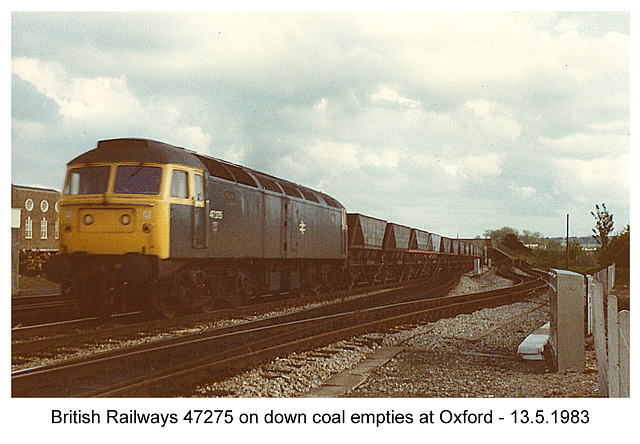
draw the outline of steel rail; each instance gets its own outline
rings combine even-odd
[[[151,342],[127,349],[118,349],[69,360],[45,366],[33,367],[12,372],[12,396],[46,396],[47,389],[55,396],[70,395],[73,390],[64,388],[77,383],[88,373],[103,373],[126,366],[134,366],[136,360],[145,359],[144,365],[151,361],[166,360],[171,353],[178,356],[172,359],[180,362],[197,352],[186,350],[185,347],[207,347],[206,341],[223,341],[235,338],[230,334],[237,333],[236,341],[251,341],[238,335],[249,335],[261,328],[276,325],[283,325],[306,319],[312,319],[345,311],[345,307],[365,307],[383,303],[389,299],[404,297],[404,288],[383,291],[354,300],[337,302],[295,312],[203,331],[198,334],[187,335],[159,341]],[[215,350],[225,344],[209,344]],[[441,291],[448,289],[453,284],[449,283]],[[164,354],[164,358],[159,358],[158,354]],[[423,289],[422,285],[414,287]]]
[[[500,290],[451,297],[451,303],[417,310],[397,310],[401,306],[413,306],[420,305],[417,301],[372,308],[326,317],[320,325],[307,320],[308,325],[301,328],[306,334],[302,338],[295,337],[289,333],[271,337],[190,362],[84,394],[85,396],[104,397],[129,396],[172,396],[218,374],[226,374],[235,373],[252,365],[281,355],[322,345],[380,329],[387,329],[397,325],[427,318],[434,319],[493,304],[501,304],[546,287],[546,284],[534,286],[530,283],[520,284],[520,288],[510,287],[511,292]],[[472,295],[479,296],[467,300]],[[449,298],[440,298],[441,301]]]
[[[380,326],[417,316],[423,316],[430,312],[442,316],[465,309],[489,303],[503,303],[516,288],[519,296],[535,289],[536,280],[527,283],[492,291],[449,297],[440,297],[389,304],[382,304],[389,294],[374,295],[369,302],[361,300],[348,310],[349,302],[333,304],[331,309],[319,307],[305,311],[232,326],[188,338],[179,338],[141,347],[136,347],[136,351],[105,353],[67,363],[21,371],[12,373],[12,396],[121,396],[133,393],[140,395],[140,390],[160,396],[170,393],[165,385],[161,391],[152,388],[163,381],[173,381],[170,386],[177,386],[176,378],[183,377],[191,385],[194,381],[193,375],[202,373],[202,369],[220,369],[230,365],[242,367],[253,361],[267,359],[275,352],[282,353],[291,348],[296,349],[303,344],[309,345],[322,338],[330,338],[376,325]],[[114,373],[111,369],[119,367],[139,367],[136,371],[129,370],[129,380],[119,381],[105,381],[105,374]],[[139,368],[149,366],[149,362],[165,365],[165,369],[150,375]],[[398,298],[405,289],[390,290]],[[80,389],[78,382],[85,379],[85,389]],[[439,290],[446,291],[452,284],[448,284]],[[424,287],[413,290],[424,292]]]
[[[313,297],[283,299],[260,303],[256,303],[240,307],[211,311],[206,313],[192,314],[170,319],[152,319],[142,322],[136,322],[135,317],[141,312],[116,314],[107,319],[92,317],[28,326],[13,327],[11,331],[12,337],[12,356],[19,356],[23,358],[39,351],[45,350],[50,351],[62,346],[67,346],[85,342],[94,342],[107,338],[111,338],[163,328],[171,328],[221,320],[223,316],[228,318],[259,314],[273,309],[294,308],[302,304],[318,303],[338,300],[348,296],[366,297],[377,292],[382,292],[396,289],[400,287],[399,283],[392,283],[387,285],[364,289],[354,289],[335,292],[331,295],[324,294]],[[409,282],[410,285],[430,285],[430,281],[422,280],[417,282]],[[126,325],[109,326],[109,323],[119,324],[127,321]]]

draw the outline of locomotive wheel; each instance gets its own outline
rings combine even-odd
[[[308,296],[315,296],[319,294],[321,290],[322,286],[322,280],[315,266],[311,266],[305,270],[304,276],[304,280],[303,285],[301,290],[301,294],[303,297]]]
[[[160,312],[163,317],[167,319],[172,319],[177,315],[178,311],[176,307],[172,305],[166,304],[168,303],[164,303],[160,305]]]
[[[94,301],[92,300],[87,300],[87,296],[88,290],[86,289],[82,293],[77,282],[64,282],[61,286],[61,293],[62,297],[67,303],[73,307],[73,309],[84,315],[91,316],[95,314]],[[83,296],[84,293],[84,300]]]
[[[344,273],[344,282],[347,290],[351,290],[356,287],[358,280],[357,275],[358,277],[358,273],[349,269],[345,269],[343,273]]]
[[[256,293],[256,286],[254,281],[251,277],[250,273],[240,269],[235,269],[235,276],[230,279],[234,279],[234,284],[232,287],[232,291],[228,298],[230,304],[234,307],[246,305],[251,297]]]
[[[169,286],[169,291],[163,294],[159,306],[160,313],[166,318],[173,318],[183,312],[185,308],[192,304],[193,294],[195,290],[193,280],[190,276],[191,274],[187,269],[177,274]]]
[[[203,272],[197,269],[188,269],[178,272],[174,279],[171,293],[165,297],[161,306],[161,312],[165,317],[172,318],[185,312],[208,311],[211,305]]]

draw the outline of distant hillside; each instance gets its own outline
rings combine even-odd
[[[576,241],[584,248],[587,247],[597,247],[598,245],[592,236],[587,236],[579,237],[573,236],[575,237],[569,237],[569,242],[572,243]],[[556,241],[564,245],[566,238],[564,237],[555,237],[553,238],[548,238],[551,240]]]

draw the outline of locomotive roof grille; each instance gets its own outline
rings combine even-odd
[[[93,163],[102,162],[142,162],[165,163],[174,163],[203,169],[205,168],[201,161],[194,156],[190,151],[160,142],[143,139],[112,139],[99,141],[96,148],[81,155],[70,161],[68,165]]]
[[[325,201],[328,206],[340,209],[344,208],[338,201],[323,193],[262,173],[226,161],[203,155],[187,149],[148,139],[122,138],[122,139],[100,140],[96,148],[80,155],[69,162],[68,165],[85,164],[103,162],[144,162],[178,164],[206,170],[214,177],[256,188],[263,188],[271,191],[314,202],[321,203],[320,198]]]

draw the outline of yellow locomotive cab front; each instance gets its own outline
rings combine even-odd
[[[62,198],[60,202],[60,250],[64,253],[77,253],[119,255],[130,253],[167,257],[169,253],[168,242],[168,207],[165,196],[167,187],[164,182],[166,165],[146,163],[118,163],[120,164],[75,165],[69,168]]]

